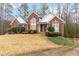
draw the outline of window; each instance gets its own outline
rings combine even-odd
[[[31,20],[31,25],[36,25],[36,20],[37,19],[33,18]]]
[[[31,20],[31,25],[30,29],[35,30],[36,30],[36,20],[37,19],[33,18]]]
[[[52,24],[52,28],[53,26],[55,31],[53,32],[59,32],[59,23],[54,23],[56,24]]]
[[[29,29],[36,30],[36,25],[31,25],[31,28]]]

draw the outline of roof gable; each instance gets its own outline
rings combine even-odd
[[[18,21],[19,24],[26,24],[26,22],[20,17],[15,17],[15,19],[11,21],[10,25],[14,24],[12,23],[16,21],[14,20]]]
[[[59,17],[51,14],[48,14],[44,16],[40,21],[42,23],[47,23],[56,17],[61,21],[64,23],[66,22]]]
[[[13,25],[15,23],[20,23],[15,19],[11,21],[10,25]]]
[[[33,17],[38,18],[40,17],[37,13],[33,11],[34,12],[32,12],[27,16],[28,20],[30,18],[35,18]]]
[[[57,16],[54,17],[58,18],[61,22],[65,23],[65,21],[59,17]]]

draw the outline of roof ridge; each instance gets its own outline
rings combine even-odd
[[[27,18],[33,13],[35,13],[39,18],[40,16],[36,13],[38,12],[32,11],[31,11],[27,17]]]

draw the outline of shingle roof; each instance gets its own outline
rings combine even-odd
[[[17,21],[21,24],[25,24],[26,22],[20,17],[15,17]]]
[[[40,21],[40,23],[47,23],[52,20],[55,16],[56,15],[50,14],[48,14],[44,16]],[[64,23],[66,22],[60,18],[61,17],[56,16],[58,18]]]
[[[50,20],[54,18],[54,15],[50,14],[48,14],[44,16],[40,21],[40,22],[44,22],[48,23]]]
[[[18,24],[27,24],[26,21],[25,21],[20,17],[15,17],[15,19],[11,21],[10,25],[12,25],[15,20],[16,20],[20,23]]]

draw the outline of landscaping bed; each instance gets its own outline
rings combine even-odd
[[[37,32],[37,30],[33,30],[31,29],[27,30],[23,27],[13,27],[15,28],[11,28],[7,30],[8,32],[8,34],[36,34]]]

